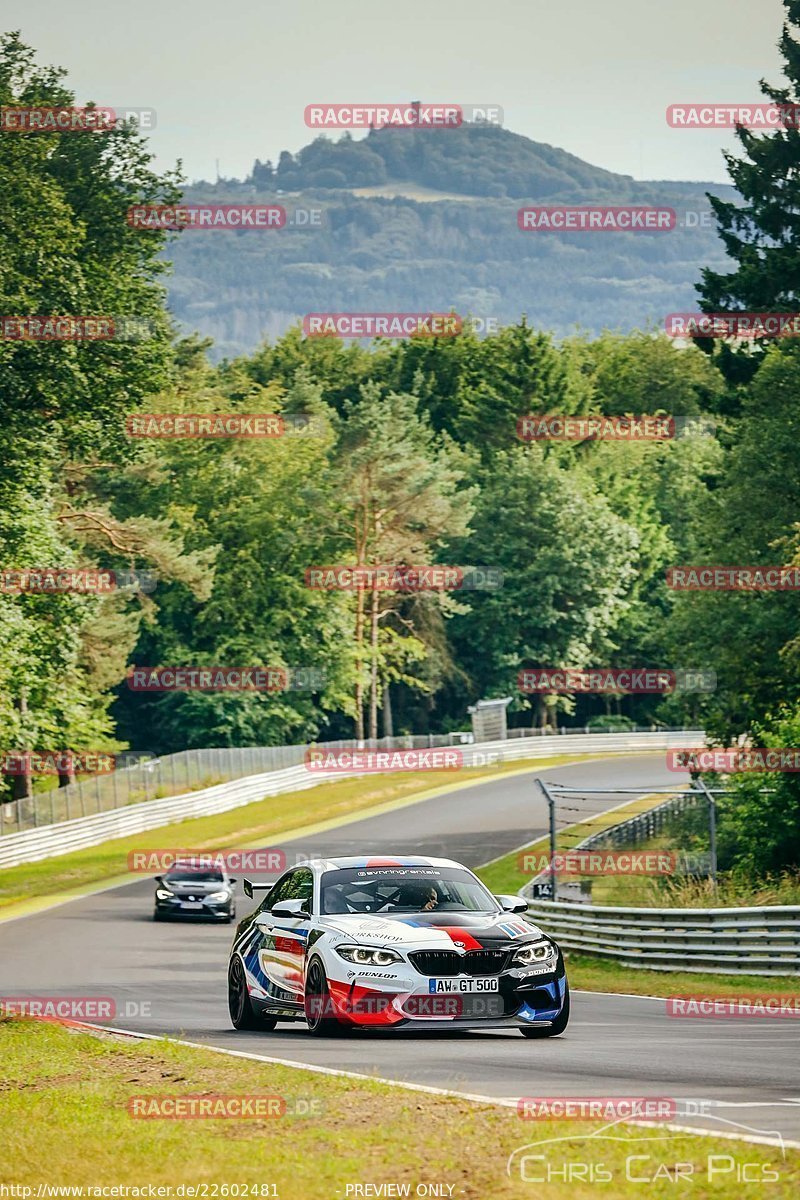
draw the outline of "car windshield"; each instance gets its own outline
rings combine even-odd
[[[326,914],[342,913],[365,913],[496,912],[499,907],[492,896],[466,869],[453,867],[382,867],[346,868],[324,873],[321,880],[322,912]]]
[[[182,869],[178,868],[169,872],[165,877],[165,881],[171,883],[219,883],[223,882],[223,875],[221,871],[217,870],[194,870],[187,868]]]

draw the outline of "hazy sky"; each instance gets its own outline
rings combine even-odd
[[[179,0],[153,5],[94,0],[19,6],[0,0],[4,29],[18,28],[44,61],[63,65],[79,100],[157,109],[158,125],[150,140],[160,169],[182,157],[189,178],[213,178],[218,157],[222,175],[245,175],[256,157],[276,159],[281,149],[297,150],[314,136],[303,122],[304,107],[311,102],[441,101],[467,104],[492,103],[503,107],[506,128],[565,149],[595,164],[642,179],[726,180],[721,150],[735,144],[731,132],[668,129],[664,116],[667,105],[683,101],[749,102],[759,100],[758,78],[780,83],[777,43],[784,9],[780,0],[460,0],[456,3],[377,0],[279,0]]]

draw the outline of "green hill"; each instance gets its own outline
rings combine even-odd
[[[296,155],[282,152],[277,167],[257,160],[247,180],[199,181],[187,189],[186,200],[280,202],[286,207],[291,222],[281,231],[183,233],[170,248],[175,270],[169,284],[171,308],[183,326],[214,336],[218,354],[236,355],[281,332],[308,312],[454,310],[503,324],[526,312],[532,323],[564,336],[578,326],[595,333],[605,327],[623,330],[661,323],[667,312],[697,307],[693,287],[702,265],[722,266],[724,254],[709,217],[705,190],[731,195],[729,186],[673,182],[642,182],[598,168],[566,152],[490,125],[466,125],[457,129],[372,131],[363,139],[318,137]],[[676,210],[679,226],[665,233],[526,233],[517,228],[517,209],[524,203],[668,205]],[[317,210],[320,225],[291,223],[296,210]]]

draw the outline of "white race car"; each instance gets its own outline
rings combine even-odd
[[[550,1037],[564,1032],[569,1018],[569,993],[561,951],[526,915],[526,901],[518,896],[493,896],[471,871],[454,861],[436,858],[375,856],[308,860],[287,871],[274,885],[243,884],[250,898],[256,888],[268,891],[260,906],[239,924],[231,951],[228,976],[229,1011],[236,1029],[274,1029],[278,1020],[306,1019],[310,1033],[323,1037],[350,1028],[515,1028],[528,1037]]]

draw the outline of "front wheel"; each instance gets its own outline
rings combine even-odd
[[[543,1026],[520,1027],[520,1033],[527,1038],[547,1038],[562,1034],[568,1025],[570,1014],[570,997],[568,984],[565,989],[564,1003],[558,1016],[550,1025]]]
[[[230,1016],[233,1026],[239,1030],[263,1030],[268,1031],[274,1029],[277,1023],[277,1017],[263,1016],[254,1011],[247,988],[245,973],[241,960],[237,957],[233,957],[230,962],[228,976],[228,1003]]]
[[[308,970],[306,979],[304,1003],[308,1032],[314,1036],[323,1037],[338,1036],[342,1031],[342,1026],[336,1017],[328,1015],[333,1009],[326,977],[320,960],[315,958]]]

